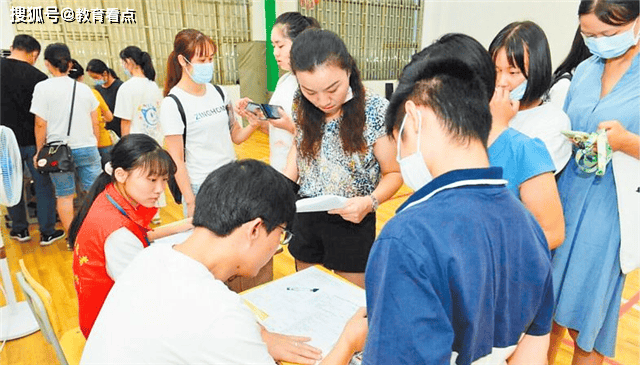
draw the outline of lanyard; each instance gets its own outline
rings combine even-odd
[[[463,180],[457,181],[441,187],[434,190],[430,193],[423,197],[407,205],[402,211],[406,210],[416,205],[429,199],[436,194],[444,190],[465,186],[490,185],[505,185],[508,183],[507,180],[501,179],[476,179],[472,180]]]
[[[144,240],[146,241],[148,247],[149,245],[150,247],[150,242],[148,239],[145,229],[140,225],[131,219],[129,216],[121,206],[107,193],[105,193],[106,197],[111,204],[124,216],[132,222],[138,226],[143,233]]]

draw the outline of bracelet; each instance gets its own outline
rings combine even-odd
[[[376,197],[371,194],[371,195],[368,196],[371,198],[372,202],[372,211],[375,212],[379,206],[379,202]]]

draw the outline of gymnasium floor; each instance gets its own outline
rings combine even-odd
[[[32,241],[24,243],[19,243],[10,239],[2,217],[2,234],[6,249],[9,266],[12,273],[18,271],[18,261],[21,257],[34,277],[51,293],[55,310],[59,316],[62,332],[78,326],[78,305],[71,272],[72,253],[66,249],[66,244],[63,239],[47,247],[40,247],[37,227],[30,227]],[[639,272],[635,271],[628,276],[624,290],[618,333],[618,338],[615,359],[605,359],[605,364],[618,365],[631,365],[640,364],[640,306],[638,302],[640,295],[640,281]],[[56,364],[57,360],[53,348],[47,344],[40,331],[30,336],[7,342],[0,355],[0,365]],[[256,132],[250,139],[236,149],[239,158],[254,158],[268,162],[268,137],[260,132]],[[377,231],[393,216],[396,209],[410,195],[410,190],[404,186],[391,200],[381,205],[378,211]],[[274,277],[278,278],[294,272],[293,259],[286,250],[274,258]],[[169,205],[161,210],[162,223],[169,223],[181,217],[182,208],[170,201]],[[567,336],[559,353],[556,364],[568,365],[571,361],[572,340]],[[13,276],[14,286],[19,301],[24,299]],[[0,298],[0,306],[5,304],[4,298]],[[3,217],[7,210],[1,208]]]

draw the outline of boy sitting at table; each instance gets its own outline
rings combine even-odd
[[[101,363],[118,364],[143,363],[274,364],[274,359],[312,365],[323,357],[320,351],[306,344],[309,338],[281,335],[269,332],[259,325],[240,297],[225,286],[223,282],[234,276],[255,276],[280,246],[291,238],[290,228],[295,212],[295,196],[286,178],[270,166],[255,160],[243,160],[230,163],[209,174],[198,193],[193,221],[194,231],[184,242],[176,245],[153,245],[138,255],[121,276],[107,298],[84,348],[81,364]],[[366,333],[366,319],[364,310],[360,310],[347,324],[335,347],[323,360],[322,364],[347,364],[354,352],[363,349]]]

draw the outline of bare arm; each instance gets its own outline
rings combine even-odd
[[[514,352],[506,362],[510,365],[543,365],[547,364],[547,352],[550,341],[550,335],[538,336],[527,335],[525,334],[517,346]]]
[[[175,175],[175,178],[187,206],[188,217],[194,216],[193,215],[195,204],[195,196],[191,188],[190,178],[189,178],[184,159],[184,145],[182,135],[169,135],[165,137],[165,142],[166,148],[176,164],[177,168]]]
[[[297,149],[295,141],[292,144],[292,145],[287,158],[287,162],[283,173],[286,177],[295,182],[299,181],[298,180],[297,155]]]
[[[396,145],[389,136],[383,136],[376,141],[373,149],[373,153],[380,165],[382,177],[378,185],[371,194],[381,204],[393,196],[401,186],[403,182],[399,166],[395,158],[396,154]],[[330,210],[328,214],[339,214],[345,220],[355,223],[360,223],[368,213],[373,210],[373,202],[370,196],[353,197],[348,200],[343,208],[339,209]]]
[[[123,119],[121,119],[121,135],[124,136],[130,134],[131,122],[131,120]]]
[[[245,127],[241,127],[236,120],[235,114],[231,105],[227,105],[227,109],[229,117],[229,122],[230,132],[231,138],[234,144],[238,145],[247,140],[259,126],[255,119],[248,119],[250,124]]]
[[[42,148],[46,142],[47,125],[47,121],[40,117],[36,115],[35,118],[35,124],[34,131],[36,143],[36,155]]]
[[[93,132],[97,140],[98,138],[99,140],[99,130],[98,117],[98,113],[97,109],[94,109],[90,114],[92,122],[92,126]]]
[[[607,137],[613,151],[620,151],[639,160],[640,158],[640,136],[632,132],[627,130],[616,120],[601,122],[598,127],[600,129],[605,129],[607,132]]]
[[[104,122],[107,123],[112,121],[114,116],[113,115],[113,114],[108,107],[100,107],[102,113],[103,119]],[[106,106],[106,104],[104,105]]]
[[[368,330],[368,326],[365,308],[360,308],[346,325],[341,335],[336,344],[329,354],[322,360],[321,365],[347,365],[355,352],[360,351],[364,348],[364,346]]]
[[[152,242],[157,239],[169,236],[178,233],[186,231],[194,228],[191,217],[185,219],[157,227],[147,233],[148,240]]]
[[[561,245],[564,240],[565,232],[564,218],[556,183],[553,173],[549,172],[534,177],[522,183],[519,187],[521,200],[527,209],[532,213],[543,230],[550,249],[554,249]]]

